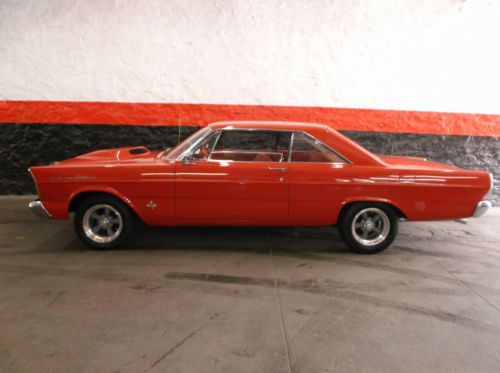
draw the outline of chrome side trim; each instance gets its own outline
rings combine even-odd
[[[216,139],[213,145],[207,158],[207,161],[210,161],[211,159],[212,154],[218,142],[221,135],[221,130],[216,130],[213,136],[216,136]],[[187,155],[189,156],[191,153]]]
[[[38,188],[37,182],[31,170],[31,168],[28,168],[28,171],[33,180],[33,183],[34,181],[37,196],[41,195],[40,194]]]
[[[294,142],[295,132],[292,132],[290,139],[289,147],[289,151],[288,158],[287,162],[291,162],[292,156],[293,144]]]
[[[30,202],[28,206],[34,214],[40,217],[51,218],[51,214],[47,211],[43,204],[40,200],[37,200]]]
[[[475,217],[479,217],[485,214],[487,211],[492,205],[492,204],[490,201],[484,200],[478,203],[473,215]]]

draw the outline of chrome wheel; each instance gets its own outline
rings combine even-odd
[[[365,246],[374,246],[379,244],[384,241],[388,237],[390,230],[390,220],[387,214],[379,208],[372,207],[361,210],[357,213],[352,221],[352,225],[351,227],[353,238],[359,243]]]
[[[113,206],[106,204],[100,204],[90,207],[84,214],[82,222],[83,227],[83,231],[87,237],[94,242],[99,243],[109,243],[117,239],[121,234],[123,227],[123,220],[121,214]]]

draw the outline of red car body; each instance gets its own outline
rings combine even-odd
[[[36,182],[41,206],[34,207],[54,219],[66,219],[81,198],[95,192],[110,194],[127,204],[146,224],[159,226],[198,225],[324,226],[335,225],[342,209],[353,202],[370,201],[387,203],[396,208],[402,217],[410,221],[465,218],[478,214],[488,207],[482,200],[493,185],[489,172],[468,170],[428,161],[423,158],[375,155],[327,126],[302,123],[270,122],[225,122],[209,125],[205,131],[222,131],[236,129],[285,131],[306,133],[344,157],[345,162],[273,162],[268,160],[247,162],[212,160],[188,162],[171,156],[182,143],[170,151],[152,152],[142,147],[101,150],[45,166],[31,167],[30,171]]]

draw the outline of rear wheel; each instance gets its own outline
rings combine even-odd
[[[390,206],[378,203],[367,203],[357,203],[350,206],[342,213],[338,226],[340,235],[349,248],[353,251],[364,254],[373,254],[381,251],[389,247],[397,236],[398,228],[398,216],[395,210]]]
[[[75,212],[74,224],[77,235],[84,243],[94,248],[103,249],[107,249],[116,247],[125,241],[132,233],[134,226],[134,217],[129,208],[122,202],[114,197],[102,195],[87,198],[78,205]]]

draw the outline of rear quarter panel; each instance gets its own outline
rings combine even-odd
[[[290,224],[295,225],[328,225],[335,224],[343,207],[351,202],[372,201],[388,203],[396,207],[410,220],[437,220],[454,219],[472,216],[477,204],[487,193],[490,186],[488,173],[456,169],[441,170],[435,169],[413,169],[379,166],[339,165],[323,164],[291,164],[290,204]]]
[[[451,170],[440,170],[400,169],[401,184],[397,201],[410,220],[417,220],[452,219],[463,218],[472,216],[477,205],[486,195],[490,188],[490,181],[488,172],[457,169]]]

